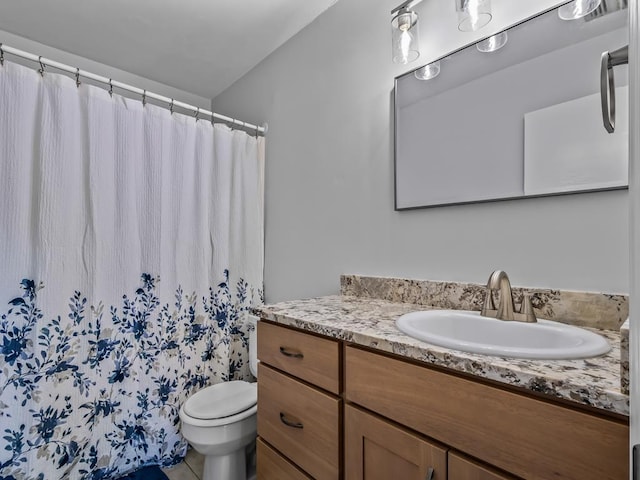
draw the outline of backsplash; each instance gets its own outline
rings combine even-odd
[[[621,340],[620,339],[621,359],[620,367],[621,383],[621,391],[625,394],[629,395],[629,375],[630,371],[629,356],[629,319],[627,319],[622,326],[620,330]]]
[[[485,296],[486,285],[465,283],[351,275],[341,275],[341,295],[380,299],[394,302],[409,303],[448,309],[481,311]],[[564,323],[601,329],[618,330],[628,317],[628,295],[513,287],[514,302],[518,308],[524,292],[530,293],[536,316]]]

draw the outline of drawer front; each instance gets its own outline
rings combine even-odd
[[[514,477],[510,476],[498,472],[492,469],[475,462],[463,456],[453,452],[449,452],[448,459],[449,478],[457,480],[518,480]]]
[[[259,438],[256,441],[257,447],[257,480],[311,480],[309,477],[283,457],[275,450]]]
[[[315,479],[320,480],[330,479],[334,480],[339,478],[341,438],[340,410],[341,400],[280,373],[260,362],[258,379],[258,435]]]
[[[260,361],[277,368],[335,394],[340,394],[340,342],[333,340],[319,337],[262,321],[258,325],[258,357]]]
[[[398,422],[452,447],[526,479],[609,479],[628,480],[628,425],[491,386],[352,347],[347,347],[345,387],[347,401],[356,403]]]

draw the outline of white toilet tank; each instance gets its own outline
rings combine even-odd
[[[249,353],[250,371],[257,379],[257,367],[258,363],[257,354],[257,323],[260,319],[256,316],[252,315],[248,315],[249,325],[250,323],[249,340],[249,347],[248,345]]]

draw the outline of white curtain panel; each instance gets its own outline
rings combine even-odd
[[[264,164],[264,139],[169,111],[83,84],[77,87],[73,79],[7,62],[0,69],[0,479],[115,478],[144,464],[173,464],[185,454],[186,444],[178,432],[177,410],[188,395],[207,385],[234,379],[249,379],[246,312],[262,300]]]

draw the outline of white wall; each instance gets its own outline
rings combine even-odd
[[[620,191],[398,212],[393,211],[392,89],[394,77],[408,69],[391,64],[389,12],[399,1],[341,0],[212,102],[216,109],[255,123],[268,122],[266,185],[266,249],[265,286],[267,302],[337,293],[340,273],[354,273],[458,281],[485,282],[492,270],[499,268],[508,271],[514,285],[612,292],[628,291],[627,191]],[[473,40],[472,34],[459,34],[443,19],[453,8],[453,1],[429,0],[421,4],[422,64]],[[495,13],[493,28],[498,29],[556,2],[545,0],[526,3],[533,11],[506,11],[526,2],[504,0],[504,9]],[[493,0],[494,12],[500,2]]]
[[[42,44],[17,35],[0,30],[0,42],[4,44],[33,54],[42,56],[93,73],[117,80],[156,93],[206,109],[210,109],[210,99],[193,94],[119,69]],[[6,60],[30,66],[38,66],[33,62],[24,60],[9,54],[5,54]],[[113,89],[115,93],[131,95],[117,89]],[[80,81],[88,81],[82,77]],[[169,63],[166,68],[171,68]],[[166,60],[170,63],[170,57]],[[50,71],[56,72],[55,68]]]

